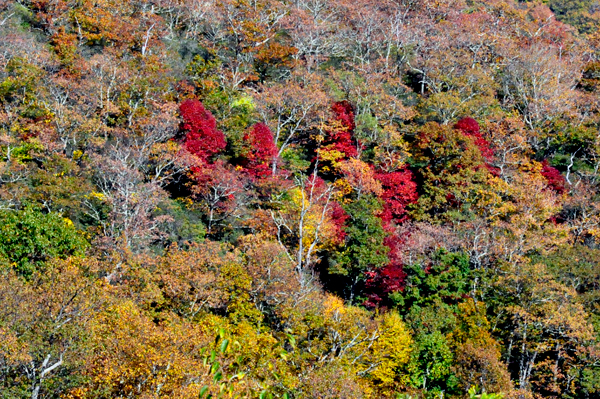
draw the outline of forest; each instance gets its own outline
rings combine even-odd
[[[600,397],[600,1],[587,0],[0,0],[0,399],[219,398],[314,399],[584,399]]]

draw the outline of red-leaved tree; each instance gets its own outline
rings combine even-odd
[[[354,157],[358,154],[357,147],[358,143],[353,137],[355,127],[354,110],[352,106],[349,102],[344,100],[344,101],[337,102],[332,105],[332,110],[335,116],[335,121],[339,124],[339,128],[330,133],[326,139],[324,144],[329,147],[344,154],[345,158]]]
[[[278,152],[272,133],[268,126],[263,123],[256,123],[249,132],[244,135],[244,140],[248,148],[245,155],[244,166],[246,171],[251,177],[260,178],[268,177],[272,174],[271,165]]]
[[[346,230],[346,222],[349,218],[349,216],[338,202],[332,202],[330,205],[330,217],[336,231],[336,238],[339,244],[343,243],[347,235]]]
[[[417,185],[414,181],[412,172],[407,169],[393,172],[378,172],[375,177],[381,182],[383,191],[380,197],[384,203],[384,208],[379,216],[388,235],[384,240],[384,245],[390,249],[387,255],[389,262],[386,266],[367,273],[367,279],[365,285],[367,299],[364,304],[368,307],[385,306],[386,300],[391,293],[401,291],[404,287],[406,275],[403,269],[403,263],[401,257],[401,248],[404,242],[402,238],[396,233],[393,223],[401,223],[408,219],[407,206],[418,200]]]
[[[548,182],[548,187],[550,188],[559,194],[563,194],[566,189],[565,183],[565,179],[562,175],[559,170],[551,166],[547,160],[542,161],[542,169],[541,173]]]
[[[407,206],[417,201],[418,197],[417,190],[417,186],[413,179],[413,175],[411,171],[407,170],[402,170],[393,172],[381,172],[376,174],[376,179],[382,183],[383,192],[380,198],[384,201],[384,209],[380,216],[383,221],[385,227],[393,221],[397,223],[401,223],[407,219]]]
[[[480,125],[474,118],[466,117],[459,120],[454,126],[454,128],[461,131],[464,135],[469,136],[474,138],[476,144],[485,160],[490,162],[494,156],[494,153],[490,146],[489,142],[483,138],[480,129]]]
[[[391,232],[384,240],[384,244],[390,249],[388,253],[389,263],[385,266],[367,273],[367,277],[365,285],[367,299],[364,304],[366,307],[375,307],[385,305],[388,297],[391,293],[402,291],[405,285],[406,274],[403,269],[403,265],[400,251],[404,241],[396,234]]]
[[[183,141],[186,150],[200,158],[205,163],[209,163],[211,157],[223,150],[226,146],[226,141],[222,132],[216,128],[216,121],[213,115],[206,109],[200,101],[188,99],[179,106],[180,114],[183,119],[180,129],[185,135]]]

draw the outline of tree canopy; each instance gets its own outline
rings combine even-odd
[[[600,393],[600,185],[600,7],[597,1],[437,0],[141,0],[0,0],[0,303],[0,398],[63,399],[122,398],[420,398],[589,399]]]

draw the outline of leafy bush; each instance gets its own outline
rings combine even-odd
[[[22,210],[0,210],[0,256],[8,260],[19,274],[26,277],[30,276],[35,271],[43,267],[45,262],[55,257],[64,258],[75,255],[83,255],[89,244],[76,229],[70,219],[64,219],[57,213],[45,214],[34,208],[29,207]]]

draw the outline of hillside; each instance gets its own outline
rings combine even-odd
[[[595,0],[205,0],[0,0],[0,399],[207,398],[583,399],[600,397],[600,3]]]

